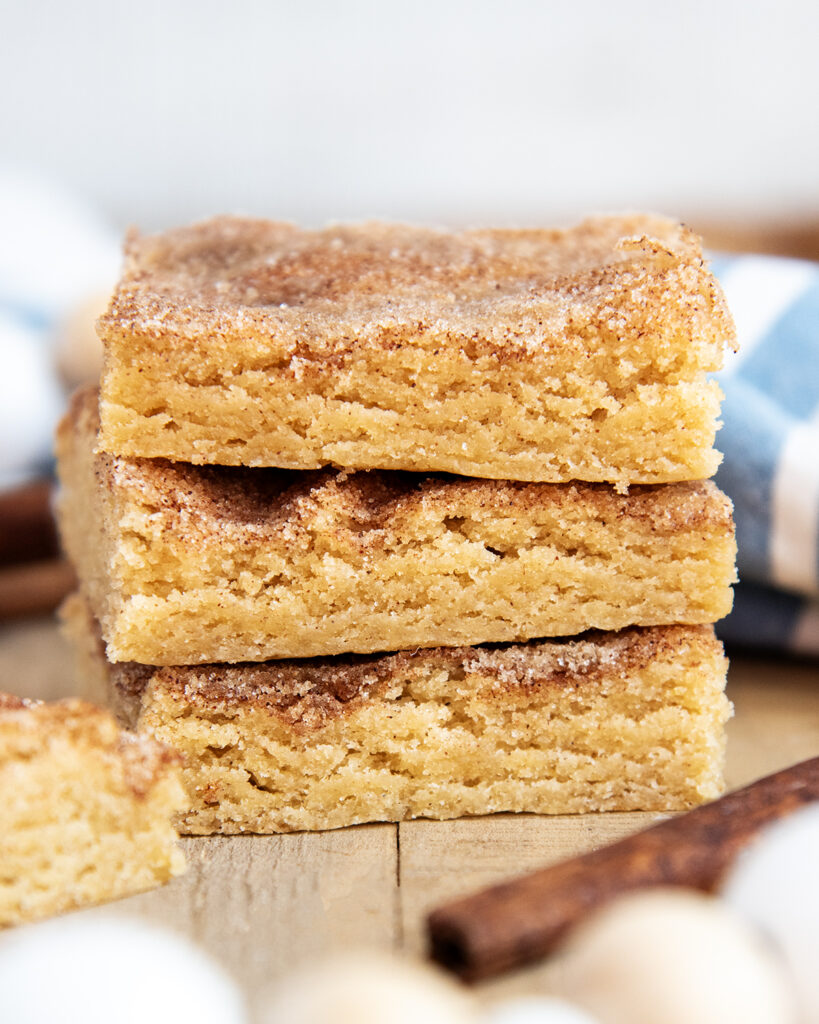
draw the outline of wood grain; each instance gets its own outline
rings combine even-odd
[[[424,922],[427,913],[437,906],[484,887],[614,842],[660,819],[661,815],[646,813],[613,813],[604,815],[544,816],[507,814],[448,822],[420,821],[404,822],[399,827],[401,917],[404,923],[404,945],[411,953],[424,953]]]
[[[427,919],[432,958],[467,981],[474,982],[544,958],[558,947],[572,928],[592,912],[625,893],[649,886],[685,886],[707,892],[716,891],[730,866],[768,825],[819,799],[819,756],[789,767],[706,804],[670,818],[599,849],[539,869],[438,906]]]
[[[206,949],[239,982],[251,1001],[258,1000],[277,977],[312,959],[336,950],[373,946],[385,951],[396,948],[397,874],[395,825],[369,825],[332,832],[271,836],[237,836],[182,839],[189,869],[164,888],[81,913],[88,915],[135,914],[185,934]]]
[[[257,1001],[273,978],[324,952],[356,946],[403,949],[416,956],[423,952],[423,919],[433,906],[483,886],[610,843],[657,820],[650,813],[551,817],[505,815],[448,822],[415,821],[396,825],[373,825],[325,833],[262,837],[213,837],[184,839],[190,870],[165,888],[82,914],[136,914],[176,929],[203,945],[240,981],[252,1001]],[[799,760],[819,755],[819,665],[736,658],[729,674],[729,693],[736,706],[736,716],[729,726],[728,783],[733,788]],[[51,619],[31,619],[0,627],[0,687],[22,695],[52,699],[74,692],[68,654]],[[481,987],[488,996],[535,990],[542,982],[538,969],[528,970]]]

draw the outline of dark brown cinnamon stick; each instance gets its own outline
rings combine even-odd
[[[0,494],[0,565],[11,565],[56,558],[59,551],[57,532],[51,509],[51,495],[54,483],[49,479],[39,479]]]
[[[5,568],[0,567],[0,621],[24,616],[44,614],[53,611],[77,584],[73,569],[66,560],[54,559]]]
[[[427,920],[431,957],[469,982],[530,962],[550,952],[571,925],[592,909],[629,890],[655,885],[682,885],[710,892],[734,858],[762,827],[819,798],[819,756],[765,778],[709,804],[659,824],[612,845],[459,900],[434,911]]]

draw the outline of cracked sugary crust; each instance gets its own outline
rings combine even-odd
[[[0,761],[17,757],[24,758],[47,747],[51,738],[70,742],[81,748],[106,754],[121,765],[123,781],[136,799],[144,799],[154,787],[176,769],[181,762],[178,754],[147,736],[120,730],[110,713],[82,700],[71,698],[49,703],[24,699],[0,692]]]
[[[527,230],[444,231],[390,224],[341,225],[314,231],[263,221],[224,217],[150,237],[128,238],[125,272],[98,327],[107,353],[102,380],[102,448],[115,453],[207,464],[322,468],[386,468],[537,481],[594,480],[626,485],[708,477],[719,463],[713,447],[720,391],[704,375],[718,368],[735,332],[721,292],[704,263],[698,240],[682,226],[652,216],[595,218],[567,231]]]
[[[208,336],[211,342],[240,331],[266,329],[275,348],[332,359],[357,344],[392,347],[398,339],[386,328],[442,320],[440,327],[458,326],[480,347],[510,357],[542,343],[544,335],[516,333],[508,328],[533,310],[552,320],[556,335],[570,311],[598,305],[597,289],[612,288],[619,275],[633,287],[646,285],[670,265],[689,269],[707,291],[711,311],[724,339],[733,338],[731,321],[712,278],[704,268],[700,240],[683,226],[662,218],[638,215],[589,219],[570,230],[479,230],[456,232],[385,223],[338,225],[311,232],[289,224],[224,216],[156,236],[128,235],[124,273],[107,312],[99,322],[101,334],[135,332],[175,340]],[[383,328],[353,339],[338,330],[338,323],[359,324],[360,316],[384,318]],[[645,295],[638,295],[633,316],[649,317]]]
[[[342,536],[346,544],[357,538],[356,547],[379,548],[412,527],[412,516],[430,507],[462,515],[465,505],[473,509],[513,507],[522,512],[547,506],[571,508],[581,500],[592,515],[596,507],[600,516],[625,516],[651,524],[665,532],[709,526],[733,535],[732,503],[711,481],[697,481],[660,487],[635,485],[622,495],[608,485],[582,482],[566,484],[533,484],[516,481],[474,479],[442,474],[420,474],[377,470],[351,472],[328,469],[310,472],[240,467],[194,466],[162,459],[122,458],[100,451],[95,458],[99,486],[154,508],[182,544],[242,537],[255,544],[267,538],[282,543],[309,541],[313,531]],[[90,438],[97,434],[99,419],[96,388],[89,387],[76,393],[58,429],[61,450],[69,448],[73,431]]]
[[[485,697],[503,704],[514,691],[565,690],[604,685],[610,689],[655,659],[668,658],[691,644],[708,656],[722,657],[722,647],[711,626],[679,626],[629,627],[617,632],[590,630],[578,636],[499,644],[427,648],[369,655],[350,655],[223,664],[158,667],[131,662],[108,662],[99,626],[82,596],[75,592],[62,605],[59,616],[76,651],[84,655],[82,676],[90,679],[89,658],[103,665],[118,695],[117,713],[128,729],[137,727],[139,702],[151,682],[195,704],[200,710],[240,709],[257,706],[300,732],[321,727],[332,719],[353,713],[361,704],[382,699],[394,680],[428,669],[444,671],[454,677],[475,676],[492,685]]]
[[[395,681],[425,671],[443,671],[457,678],[473,676],[483,683],[482,699],[502,706],[515,691],[542,692],[552,689],[567,691],[604,685],[609,691],[655,658],[668,657],[691,643],[712,655],[722,655],[711,626],[671,627],[631,627],[616,633],[592,630],[578,637],[531,641],[527,643],[430,648],[368,656],[343,656],[250,663],[192,666],[154,667],[128,663],[110,663],[108,670],[125,706],[140,698],[150,683],[212,712],[259,707],[301,733],[322,728],[333,719],[356,713],[364,703],[382,700]]]

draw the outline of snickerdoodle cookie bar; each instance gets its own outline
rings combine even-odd
[[[125,271],[99,327],[105,350],[101,400],[101,448],[114,453],[200,463],[314,469],[325,466],[450,472],[468,476],[535,481],[587,480],[625,485],[708,478],[720,463],[714,444],[721,391],[705,374],[718,368],[735,332],[720,289],[705,263],[698,239],[678,224],[653,216],[592,218],[569,230],[480,230],[459,232],[377,223],[304,230],[288,224],[224,217],[154,236],[132,236],[127,243]]]
[[[190,805],[177,819],[180,831],[194,833],[275,832],[332,828],[368,821],[397,821],[420,816],[440,819],[502,811],[569,813],[612,810],[678,810],[714,798],[721,792],[725,723],[732,709],[723,692],[727,664],[711,626],[636,628],[558,640],[472,647],[419,649],[394,654],[163,668],[107,661],[96,625],[81,597],[69,601],[63,612],[83,663],[83,674],[107,699],[124,723],[181,751]]]
[[[166,882],[185,868],[172,818],[189,804],[180,779],[180,756],[145,734],[120,731],[111,713],[76,699],[45,703],[0,694],[0,927],[27,921],[146,890]]]

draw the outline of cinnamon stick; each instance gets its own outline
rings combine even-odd
[[[0,569],[0,621],[24,616],[44,614],[53,611],[77,584],[73,569],[66,560],[54,559]]]
[[[570,927],[592,909],[629,890],[656,885],[682,885],[706,891],[712,890],[736,855],[751,841],[761,828],[809,802],[819,800],[819,756],[765,778],[709,804],[663,822],[609,846],[466,897],[435,910],[427,921],[431,958],[471,982],[526,963],[550,953]]]
[[[43,478],[0,493],[0,566],[57,558],[59,547],[56,528],[51,508],[52,480]]]

